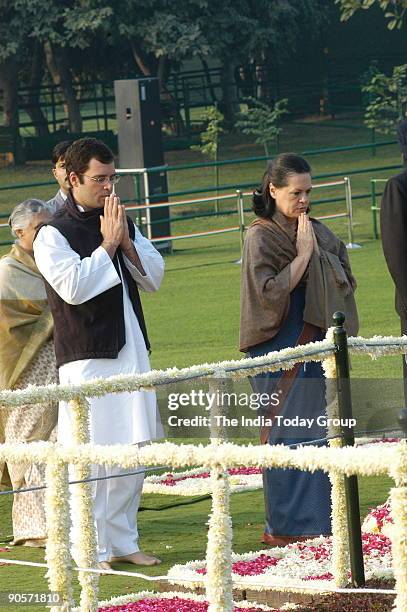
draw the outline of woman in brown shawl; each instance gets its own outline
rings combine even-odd
[[[45,385],[58,382],[52,338],[52,319],[47,305],[44,283],[33,259],[32,244],[36,231],[40,224],[49,219],[50,213],[44,201],[30,199],[16,206],[10,216],[9,223],[16,242],[8,253],[0,259],[0,389],[17,389],[32,385]],[[0,407],[0,442],[14,443],[48,440],[55,427],[57,419],[57,403],[43,403],[10,408]],[[14,544],[23,544],[29,546],[43,546],[46,538],[46,528],[44,506],[44,490],[14,494],[12,513]],[[39,465],[7,463],[0,466],[1,485],[10,484],[13,489],[26,488],[44,484],[44,467]]]
[[[351,272],[345,246],[324,224],[308,217],[311,182],[310,167],[305,159],[293,154],[280,154],[269,166],[260,189],[253,195],[253,209],[257,217],[249,227],[245,240],[242,269],[240,349],[252,357],[289,347],[323,339],[326,330],[332,323],[332,313],[341,309],[346,314],[348,331],[354,335],[358,329],[357,311],[353,295],[356,284]],[[314,473],[296,470],[264,469],[263,478],[266,513],[266,524],[262,542],[277,546],[331,532],[330,511],[330,485],[328,476],[320,471]],[[325,385],[321,363],[310,362],[306,364],[298,364],[292,370],[256,376],[251,382],[255,392],[279,393],[280,400],[277,408],[270,407],[264,416],[270,421],[273,417],[273,426],[261,428],[262,443],[294,445],[313,440],[320,440],[327,436],[323,421],[325,414]]]

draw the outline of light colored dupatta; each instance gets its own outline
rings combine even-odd
[[[47,303],[44,282],[31,255],[15,244],[9,252],[0,259],[0,389],[12,388],[40,349],[52,335],[53,325],[52,317]]]

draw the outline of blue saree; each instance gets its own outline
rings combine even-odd
[[[326,535],[331,534],[331,502],[330,497],[331,489],[328,475],[321,471],[311,472],[292,469],[265,469],[263,473],[263,481],[266,516],[264,541],[271,543],[273,538],[286,537],[288,541],[309,536]],[[326,436],[326,429],[317,422],[317,417],[326,415],[325,380],[320,362],[308,362],[299,366],[283,402],[276,412],[291,421],[295,417],[312,420],[312,426],[273,426],[268,435],[268,444],[293,445],[312,440],[318,440]],[[304,328],[303,315],[305,300],[305,287],[297,287],[291,292],[289,313],[278,334],[271,340],[252,347],[248,352],[251,357],[262,355],[291,346],[296,346]],[[254,391],[271,393],[279,387],[282,371],[261,374],[250,380]],[[312,341],[320,340],[324,337],[320,328],[314,328],[315,332]]]

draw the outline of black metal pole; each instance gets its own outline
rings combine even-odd
[[[341,424],[341,432],[345,446],[354,446],[354,432],[350,420],[352,416],[352,408],[347,337],[344,327],[345,315],[340,312],[335,312],[333,318],[335,323],[334,340],[336,347],[335,357],[337,374],[338,407]],[[365,583],[364,567],[362,545],[358,485],[357,476],[353,475],[348,477],[344,476],[348,527],[349,546],[352,578],[353,587],[363,587]]]

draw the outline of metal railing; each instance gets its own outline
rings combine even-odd
[[[380,212],[380,208],[377,204],[377,196],[382,195],[382,193],[377,193],[376,188],[377,183],[387,183],[388,179],[380,178],[373,178],[370,180],[371,186],[371,205],[372,219],[373,235],[374,239],[378,239],[379,237],[377,219],[377,212]]]
[[[168,242],[175,240],[207,237],[239,231],[241,252],[243,248],[245,225],[244,197],[252,197],[252,191],[244,192],[237,188],[234,193],[180,201],[168,202],[150,203],[148,176],[144,169],[124,169],[116,172],[131,175],[137,173],[143,173],[143,178],[146,204],[125,206],[127,211],[136,211],[141,213],[141,226],[146,228],[146,235],[153,243]],[[182,206],[204,204],[210,202],[231,200],[236,198],[237,225],[211,230],[165,236],[153,237],[151,214],[151,210],[164,207],[170,209]],[[342,212],[318,216],[317,220],[324,220],[340,218],[347,218],[348,243],[346,248],[355,248],[359,246],[354,243],[353,209],[350,177],[345,177],[341,180],[314,184],[312,189],[317,189],[344,186],[346,210]],[[9,223],[1,222],[0,228],[7,228]],[[11,242],[2,241],[0,245],[11,244]]]

